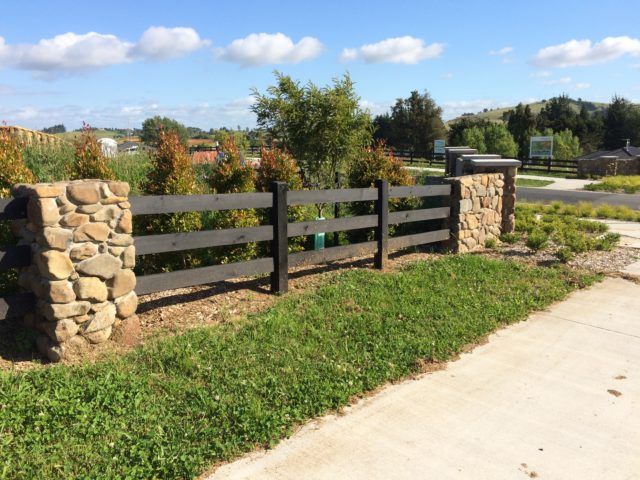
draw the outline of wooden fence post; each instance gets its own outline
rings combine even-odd
[[[375,256],[375,267],[379,269],[383,269],[387,261],[388,251],[388,210],[389,190],[388,181],[381,179],[376,180],[375,185],[378,190],[378,199],[376,200],[375,209],[378,216],[378,224],[375,233],[375,238],[377,242],[377,248]]]
[[[271,245],[271,251],[273,258],[274,266],[274,270],[271,274],[271,293],[284,293],[288,291],[288,227],[287,196],[288,186],[286,182],[272,182],[270,186],[270,190],[273,194],[273,202],[271,212],[271,223],[273,227],[273,239]]]

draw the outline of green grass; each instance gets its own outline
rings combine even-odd
[[[585,186],[585,190],[598,191],[604,191],[618,193],[636,194],[636,193],[640,192],[640,175],[635,175],[631,176],[622,176],[604,177],[599,182],[590,184]]]
[[[516,185],[523,187],[544,187],[550,185],[555,182],[552,180],[542,180],[534,179],[520,178],[516,178]]]
[[[370,270],[349,270],[331,277],[331,281],[315,291],[285,296],[275,306],[240,323],[197,329],[166,340],[153,342],[118,359],[80,367],[56,366],[31,372],[0,374],[0,478],[40,479],[69,478],[192,478],[217,461],[230,459],[259,447],[273,445],[304,421],[348,404],[353,397],[420,371],[423,361],[445,361],[498,327],[526,318],[528,314],[563,298],[575,288],[593,283],[597,278],[558,268],[540,268],[468,255],[412,264],[401,273],[382,273]]]

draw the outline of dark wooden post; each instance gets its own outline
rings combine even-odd
[[[270,185],[270,190],[273,194],[273,200],[271,212],[271,223],[273,227],[273,239],[271,245],[271,251],[273,258],[274,266],[274,270],[271,274],[271,293],[284,293],[288,291],[288,227],[287,196],[288,186],[286,182],[272,182]]]
[[[340,203],[334,203],[334,218],[340,218]],[[342,188],[341,176],[340,172],[336,172],[336,177],[335,175],[336,183],[336,188]],[[333,232],[333,246],[339,246],[339,232]]]
[[[388,209],[389,191],[388,180],[377,179],[375,185],[378,190],[378,198],[375,205],[375,209],[378,216],[378,224],[375,232],[375,236],[377,243],[377,248],[375,256],[375,267],[381,269],[385,267],[387,261],[388,249]]]

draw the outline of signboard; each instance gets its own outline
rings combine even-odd
[[[439,154],[444,155],[445,153],[445,140],[434,140],[434,154]]]
[[[552,158],[553,152],[553,136],[535,136],[530,138],[530,151],[529,158]]]

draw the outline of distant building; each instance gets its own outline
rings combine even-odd
[[[97,140],[97,141],[101,148],[102,152],[105,157],[111,158],[115,157],[118,151],[118,146],[117,142],[113,139],[109,138],[101,138]]]
[[[120,152],[129,153],[133,153],[137,151],[139,147],[139,143],[137,142],[130,141],[126,141],[118,145],[118,151]]]
[[[628,144],[627,146],[612,150],[607,151],[603,150],[591,153],[577,158],[578,164],[578,174],[580,177],[601,176],[632,175],[640,175],[640,148]]]

